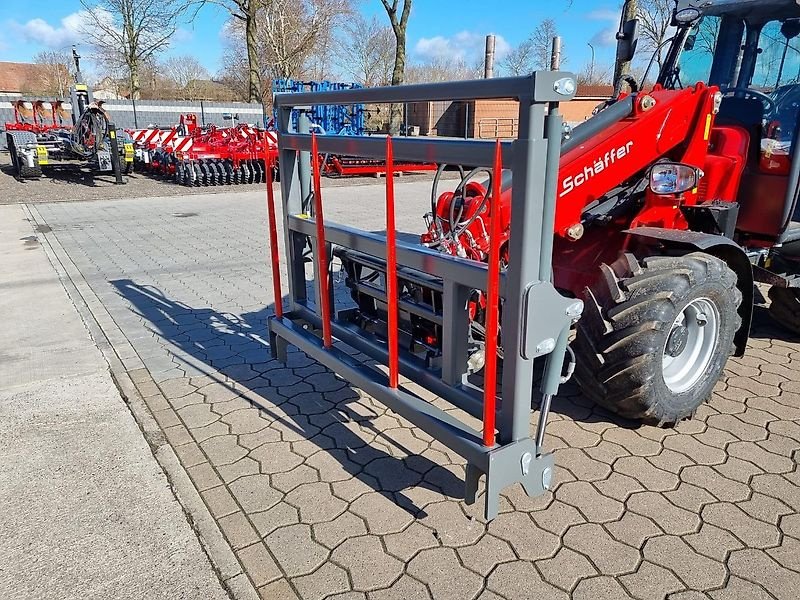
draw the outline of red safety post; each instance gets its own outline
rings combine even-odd
[[[312,132],[311,153],[311,161],[314,189],[314,216],[316,228],[316,256],[317,260],[318,280],[324,347],[329,348],[332,344],[331,328],[330,299],[328,284],[328,260],[325,235],[322,200],[320,166],[318,160],[318,150],[316,134]]]
[[[392,140],[391,136],[387,136],[386,147],[386,236],[387,252],[386,277],[388,340],[389,374],[389,387],[395,390],[398,386],[399,354],[398,323],[398,294],[396,248],[395,202],[394,193],[394,164]]]
[[[273,186],[273,172],[272,157],[268,146],[265,151],[266,187],[270,244],[271,264],[271,271],[273,282],[275,305],[275,314],[280,319],[283,315],[282,295],[279,262],[278,238],[275,211],[275,206]]]
[[[502,151],[499,138],[496,145],[492,177],[490,211],[490,224],[487,291],[484,383],[483,440],[484,446],[493,446],[495,442],[495,420],[497,373],[497,335],[499,320],[499,284],[500,262],[501,206]]]

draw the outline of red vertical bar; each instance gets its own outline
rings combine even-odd
[[[399,351],[398,328],[398,294],[396,250],[395,200],[394,195],[394,164],[392,138],[388,135],[386,143],[386,237],[387,251],[386,278],[388,338],[389,373],[389,387],[395,390],[398,386],[398,371]]]
[[[328,259],[325,238],[325,234],[322,201],[320,167],[318,159],[318,148],[316,134],[312,133],[311,161],[314,187],[314,216],[316,228],[317,247],[316,251],[319,295],[323,334],[323,341],[324,347],[328,348],[332,346],[331,332],[330,298],[328,284]]]
[[[273,282],[275,305],[275,313],[278,318],[283,317],[282,295],[280,273],[279,261],[278,238],[275,211],[275,206],[273,186],[272,157],[268,146],[265,152],[266,186],[270,243],[271,265],[271,271]]]
[[[483,440],[484,446],[493,446],[495,442],[495,421],[497,370],[497,334],[499,319],[499,283],[500,259],[501,211],[502,150],[499,138],[496,143],[490,202],[490,226],[487,293],[484,381]]]

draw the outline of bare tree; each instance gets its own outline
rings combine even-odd
[[[391,84],[398,85],[404,84],[406,60],[406,36],[408,21],[411,12],[412,0],[403,0],[402,9],[400,9],[399,0],[381,0],[389,18],[395,37],[395,56]],[[395,135],[399,132],[402,118],[402,106],[393,104],[390,109],[390,122],[389,133]]]
[[[635,13],[639,21],[640,42],[646,50],[655,53],[656,61],[660,67],[662,63],[664,50],[663,43],[667,40],[671,25],[673,11],[675,7],[675,0],[638,0],[636,4]]]
[[[70,66],[72,62],[70,54],[64,51],[51,50],[37,53],[32,61],[42,67],[40,80],[36,82],[36,90],[32,90],[38,95],[51,95],[61,99],[66,96],[72,81],[70,74]]]
[[[340,69],[359,83],[366,86],[376,86],[389,85],[391,82],[395,51],[395,37],[391,26],[382,26],[374,15],[369,21],[360,14],[344,23],[338,42],[337,62]]]
[[[233,19],[238,21],[244,30],[245,46],[245,54],[247,62],[248,75],[247,82],[247,101],[252,102],[258,102],[262,100],[261,79],[259,72],[259,59],[257,43],[257,33],[258,29],[257,18],[259,10],[264,6],[265,0],[215,0],[215,2],[227,8]]]
[[[424,62],[408,64],[406,72],[406,79],[408,83],[422,83],[439,82],[474,79],[482,77],[483,71],[482,61],[471,65],[462,59],[454,59],[436,58]]]
[[[595,63],[594,65],[586,64],[577,75],[577,81],[579,86],[585,86],[590,85],[594,86],[607,85],[613,85],[613,76],[614,66],[610,64],[607,65]]]
[[[517,76],[528,74],[535,70],[545,70],[550,68],[551,60],[552,42],[554,37],[559,36],[555,21],[551,19],[544,19],[536,28],[529,37],[510,52],[503,61],[501,65],[503,69],[511,75]],[[566,63],[566,56],[562,45],[561,61],[562,65]]]
[[[169,58],[160,65],[162,73],[170,80],[185,99],[189,100],[193,100],[197,98],[199,88],[202,82],[209,79],[210,75],[203,65],[193,56],[186,55],[182,56],[175,56]]]
[[[102,57],[113,64],[125,68],[128,75],[131,97],[138,98],[140,86],[140,69],[143,63],[165,49],[177,28],[179,19],[183,17],[192,5],[199,6],[195,0],[79,0],[86,11],[86,22],[83,28],[83,32]]]

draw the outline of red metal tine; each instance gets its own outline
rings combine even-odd
[[[323,346],[330,349],[332,343],[331,329],[330,300],[328,282],[328,260],[325,235],[321,188],[320,166],[318,160],[318,149],[316,133],[312,133],[311,152],[311,160],[314,188],[314,215],[316,230],[317,246],[316,250],[318,278],[318,284],[323,334]]]
[[[273,281],[275,309],[275,314],[280,319],[283,315],[282,295],[280,274],[278,241],[273,184],[272,158],[268,147],[265,152],[266,186],[269,229],[269,237],[271,260],[271,272]]]
[[[386,148],[386,242],[387,246],[386,285],[388,314],[387,318],[388,328],[389,382],[389,387],[395,390],[398,386],[399,352],[398,325],[398,294],[396,248],[395,203],[394,192],[394,164],[392,138],[387,135]]]
[[[483,438],[484,446],[493,446],[495,442],[495,421],[497,370],[497,334],[499,319],[499,279],[500,267],[501,205],[502,151],[499,138],[496,145],[492,179],[490,210],[490,226],[487,293],[484,383]]]

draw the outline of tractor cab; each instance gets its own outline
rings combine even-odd
[[[736,227],[736,239],[743,246],[749,248],[769,248],[782,243],[782,253],[800,256],[800,210],[797,205],[800,153],[796,151],[800,130],[800,5],[794,0],[715,0],[707,2],[678,0],[674,21],[677,31],[660,73],[658,83],[668,88],[682,88],[702,82],[719,87],[723,96],[710,144],[726,144],[732,153],[741,153],[743,160],[738,195],[739,211]]]

